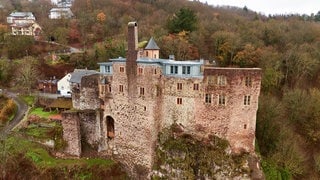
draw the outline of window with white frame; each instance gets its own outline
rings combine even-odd
[[[244,95],[244,105],[250,105],[251,96],[250,95],[246,95],[245,97]]]
[[[110,73],[111,71],[111,67],[109,66],[105,66],[105,71],[106,73]]]
[[[119,85],[119,92],[123,92],[124,88],[123,89],[123,85]]]
[[[182,98],[177,98],[177,104],[180,105],[182,104]]]
[[[211,97],[212,99],[211,94],[205,94],[205,103],[206,103],[210,104],[211,102]]]
[[[217,81],[218,85],[222,86],[226,85],[227,81],[226,83],[226,76],[222,75],[219,75],[217,79]]]
[[[198,91],[199,89],[199,84],[197,83],[196,82],[193,86],[193,90]]]
[[[145,89],[142,87],[140,87],[140,94],[142,97],[145,93]]]
[[[218,98],[218,104],[221,105],[226,105],[226,99],[225,95],[219,95]]]
[[[170,68],[170,74],[178,74],[178,66],[175,66],[171,65]]]
[[[182,74],[191,74],[191,67],[189,66],[182,66]]]

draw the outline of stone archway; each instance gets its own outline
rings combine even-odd
[[[109,139],[113,139],[115,137],[115,133],[114,120],[111,116],[107,116],[106,119],[107,132],[106,134],[108,138]]]

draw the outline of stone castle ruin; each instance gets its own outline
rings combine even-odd
[[[159,59],[159,49],[152,37],[144,49],[138,49],[138,26],[136,22],[129,22],[128,27],[128,49],[126,58],[119,57],[100,64],[100,73],[84,73],[73,81],[71,79],[73,106],[78,111],[64,112],[63,117],[64,138],[68,144],[66,152],[73,155],[81,156],[81,143],[84,141],[97,149],[101,155],[108,155],[122,162],[129,172],[135,172],[137,167],[143,167],[150,172],[154,159],[158,133],[173,124],[177,124],[190,134],[195,136],[206,137],[212,134],[228,140],[232,151],[236,153],[243,152],[254,152],[256,117],[258,106],[258,99],[260,91],[261,73],[260,68],[222,68],[207,64],[203,60],[195,61],[178,61],[171,59]]]

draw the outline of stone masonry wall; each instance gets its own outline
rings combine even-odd
[[[79,111],[80,127],[81,132],[81,136],[82,140],[86,141],[86,143],[90,144],[92,147],[97,149],[98,147],[99,142],[100,124],[100,115],[99,117],[100,112],[95,110],[82,110],[84,111]]]
[[[62,113],[63,121],[62,119],[63,133],[63,138],[67,143],[68,144],[65,150],[64,151],[70,155],[79,156],[81,155],[81,146],[80,127],[80,122],[79,117],[77,112],[73,112],[67,111],[69,112],[64,112]]]
[[[159,127],[155,121],[155,118],[159,118],[159,106],[157,103],[160,96],[157,96],[158,86],[161,74],[161,70],[159,66],[144,66],[138,65],[139,68],[143,68],[142,74],[138,73],[136,80],[137,92],[133,97],[129,97],[126,84],[127,80],[125,72],[118,72],[123,65],[124,64],[114,64],[113,68],[116,75],[113,76],[112,83],[112,99],[107,100],[108,104],[105,104],[104,115],[102,126],[102,131],[106,133],[107,130],[106,119],[109,116],[114,119],[115,135],[114,139],[108,139],[105,135],[104,139],[109,150],[111,149],[115,158],[119,159],[134,176],[142,172],[149,172],[153,163],[154,149],[157,137]],[[123,84],[123,92],[120,92],[119,86]],[[140,94],[141,88],[144,88],[144,94]]]
[[[92,109],[96,109],[100,108],[99,92],[99,88],[98,84],[99,78],[100,78],[98,74],[92,74],[94,75],[83,76],[80,84],[75,83],[71,84],[72,94],[72,98],[73,106],[74,108],[79,110]]]
[[[198,99],[195,107],[197,114],[196,119],[195,129],[200,127],[204,133],[213,133],[219,136],[227,139],[230,143],[231,147],[234,152],[238,152],[242,151],[253,152],[254,150],[255,127],[257,108],[258,110],[258,100],[260,89],[261,73],[261,69],[229,68],[207,68],[204,73],[204,80],[202,86],[203,94],[202,98]],[[218,76],[226,76],[226,85],[218,85]],[[225,95],[226,105],[219,105],[219,95]],[[205,101],[205,94],[212,94],[212,103],[206,103]],[[244,96],[250,96],[250,105],[244,105]],[[249,88],[245,84],[246,77],[250,77],[252,84]],[[209,79],[213,79],[213,83],[209,83]]]
[[[193,130],[192,124],[194,124],[194,119],[197,114],[194,109],[195,103],[198,97],[202,96],[200,89],[194,91],[194,84],[198,84],[200,87],[201,81],[202,83],[202,78],[184,78],[168,77],[164,77],[163,80],[163,110],[162,115],[163,113],[162,120],[161,129],[170,126],[174,123],[180,124],[187,130]],[[178,98],[181,98],[182,101],[181,104],[178,104]],[[178,87],[178,83],[181,84],[181,91]]]

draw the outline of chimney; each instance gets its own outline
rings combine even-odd
[[[128,25],[128,51],[137,51],[138,49],[138,26],[136,22],[129,22]]]
[[[129,22],[128,25],[128,48],[126,60],[126,70],[128,85],[128,94],[129,98],[134,98],[136,95],[137,88],[136,84],[137,68],[138,48],[138,26],[136,22]]]

